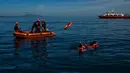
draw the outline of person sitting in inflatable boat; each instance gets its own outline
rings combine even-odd
[[[17,25],[20,23],[16,22],[14,28],[15,32],[22,32],[20,27]]]

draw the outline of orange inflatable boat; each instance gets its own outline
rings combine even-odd
[[[30,33],[30,31],[25,31],[23,32],[15,32],[13,33],[16,38],[20,38],[29,39],[34,39],[41,38],[50,37],[54,37],[55,35],[55,33],[53,32],[48,31],[39,33]]]

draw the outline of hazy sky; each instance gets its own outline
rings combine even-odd
[[[80,16],[96,14],[102,14],[107,11],[109,11],[113,9],[118,12],[122,12],[130,14],[130,0],[0,0],[0,15],[21,15],[27,12],[33,14],[37,14],[46,16],[50,15],[50,16],[54,15],[52,16]]]

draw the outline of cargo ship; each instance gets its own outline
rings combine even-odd
[[[129,19],[130,17],[130,15],[122,13],[117,13],[113,11],[109,12],[107,12],[103,15],[99,16],[99,18],[104,19]]]

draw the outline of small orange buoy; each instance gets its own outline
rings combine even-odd
[[[64,30],[65,30],[71,26],[72,24],[72,22],[69,22],[68,24],[64,26]]]

